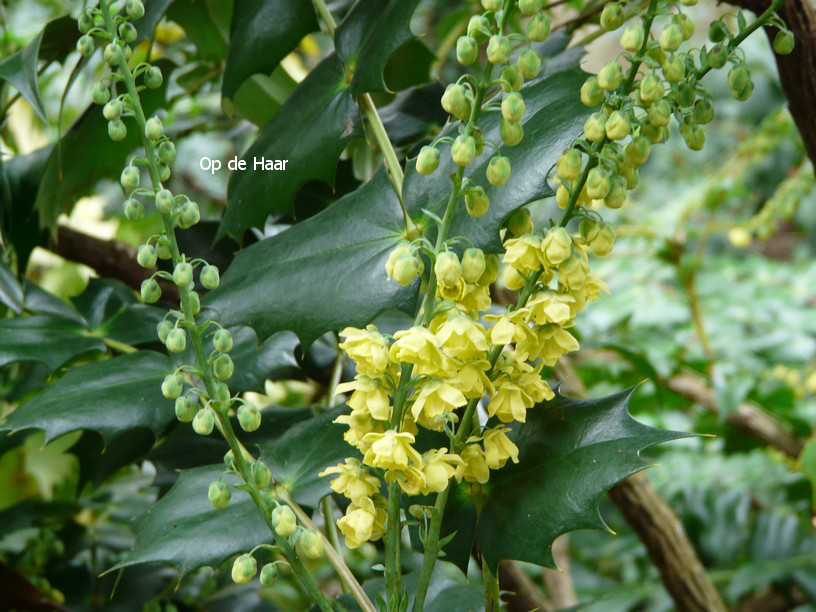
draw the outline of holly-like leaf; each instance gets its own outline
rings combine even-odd
[[[337,54],[353,75],[351,84],[352,94],[359,95],[367,92],[386,91],[387,87],[383,79],[383,72],[390,56],[398,49],[414,37],[410,29],[410,21],[419,0],[361,0],[356,3],[337,29],[335,39]]]
[[[23,290],[15,275],[12,272],[4,263],[0,261],[0,303],[4,305],[16,314],[20,314],[23,310],[24,306],[24,299]]]
[[[21,361],[36,361],[44,363],[53,370],[72,358],[88,351],[105,351],[106,347],[102,339],[89,336],[81,325],[64,319],[46,315],[37,315],[26,317],[0,319],[0,367],[9,363]]]
[[[228,384],[233,391],[263,391],[266,379],[299,378],[299,371],[297,361],[294,356],[294,351],[299,342],[296,336],[290,332],[281,332],[274,334],[259,344],[256,333],[251,328],[244,327],[230,330],[233,336],[234,346],[230,354],[235,364],[235,372]]]
[[[314,6],[309,2],[298,0],[236,0],[234,4],[229,47],[222,88],[222,97],[233,99],[242,83],[251,76],[258,73],[271,74],[283,58],[294,49],[304,36],[318,29]]]
[[[157,434],[174,418],[173,403],[163,397],[160,389],[163,378],[174,369],[167,356],[150,351],[140,351],[70,369],[64,376],[37,395],[17,408],[0,428],[13,432],[29,429],[37,429],[46,432],[46,442],[76,430],[91,430],[99,433],[107,443],[123,432],[135,429],[148,429]]]
[[[235,171],[231,176],[228,189],[229,203],[218,236],[228,235],[240,240],[248,227],[262,227],[269,214],[275,211],[290,211],[297,192],[307,181],[316,180],[332,183],[338,159],[347,142],[359,129],[359,111],[350,92],[343,65],[333,53],[322,61],[293,92],[276,115],[262,130],[258,138],[243,157],[247,169]],[[288,160],[285,170],[262,170],[264,161]],[[262,164],[256,169],[255,162]]]

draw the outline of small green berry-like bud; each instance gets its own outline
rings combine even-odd
[[[668,128],[662,126],[658,126],[651,123],[642,124],[641,127],[640,133],[649,140],[651,144],[656,144],[665,142],[669,138]]]
[[[485,42],[489,37],[491,35],[490,24],[489,20],[483,15],[474,15],[469,19],[467,30],[467,35],[474,38],[479,43]]]
[[[161,298],[161,290],[158,284],[154,279],[150,278],[143,281],[141,285],[141,291],[140,289],[142,300],[146,303],[155,303]]]
[[[171,171],[169,166],[165,164],[159,164],[159,177],[161,182],[165,182],[168,181],[171,175]]]
[[[165,140],[159,144],[157,151],[158,157],[161,162],[165,164],[170,164],[174,162],[176,154],[175,147],[173,143]]]
[[[460,118],[464,115],[465,111],[469,109],[470,105],[467,99],[465,87],[458,84],[449,84],[442,97],[441,102],[443,109],[450,114]]]
[[[143,3],[139,0],[127,0],[125,9],[128,16],[132,19],[137,20],[144,16],[145,10]]]
[[[455,140],[451,148],[451,155],[454,162],[460,166],[467,166],[472,162],[476,154],[476,145],[473,136],[459,135]]]
[[[229,487],[221,480],[210,483],[208,490],[208,498],[213,507],[217,509],[222,509],[228,506],[231,496]]]
[[[587,195],[592,199],[604,199],[610,191],[611,186],[609,174],[605,169],[596,167],[591,170],[588,175],[586,184],[587,190]]]
[[[502,0],[481,0],[481,3],[485,11],[499,11],[502,7]]]
[[[726,25],[721,18],[710,23],[708,33],[709,39],[715,43],[719,43],[725,40],[730,34],[730,33]]]
[[[438,149],[432,146],[423,146],[416,160],[416,171],[423,175],[430,175],[436,170],[439,164],[440,157],[440,153]]]
[[[589,77],[584,83],[581,88],[581,101],[585,106],[592,107],[596,106],[602,103],[605,96],[604,91],[600,86],[597,77]]]
[[[502,186],[508,181],[511,171],[511,166],[509,158],[505,156],[498,156],[498,155],[491,158],[486,171],[486,175],[489,182],[494,186]]]
[[[78,39],[76,47],[78,52],[81,56],[86,58],[91,56],[94,52],[95,48],[94,42],[92,37],[86,34],[82,36]]]
[[[268,563],[263,566],[261,570],[259,579],[261,584],[264,586],[269,587],[273,586],[279,576],[279,571],[274,563]]]
[[[137,253],[137,261],[139,265],[145,268],[151,268],[155,266],[157,261],[157,255],[155,247],[150,244],[144,244],[139,247]]]
[[[261,415],[260,411],[256,406],[249,404],[242,404],[237,411],[238,420],[241,427],[244,431],[249,432],[257,430],[261,423]]]
[[[151,89],[155,89],[159,88],[162,84],[163,80],[162,74],[160,68],[155,66],[151,66],[145,71],[144,76],[144,82],[147,87]]]
[[[520,55],[517,61],[517,65],[523,77],[528,80],[537,77],[540,71],[541,65],[541,59],[538,53],[532,49],[529,49]]]
[[[498,255],[494,254],[488,254],[485,258],[485,265],[486,263],[485,271],[476,283],[482,287],[487,287],[497,280],[501,267]]]
[[[157,326],[157,334],[161,342],[165,343],[168,335],[173,328],[174,330],[174,326],[172,322],[166,319],[160,322]]]
[[[715,69],[721,69],[727,62],[729,53],[725,46],[719,43],[714,45],[708,53],[707,59],[709,66]]]
[[[681,32],[684,40],[688,40],[693,36],[695,29],[693,22],[685,13],[677,13],[672,18],[673,23],[677,25]]]
[[[135,27],[129,22],[124,22],[119,25],[118,29],[119,35],[124,41],[124,42],[129,44],[134,42],[137,37],[137,31]]]
[[[234,371],[234,363],[228,354],[222,354],[217,357],[213,363],[213,368],[216,378],[222,381],[228,380],[232,375]]]
[[[562,184],[557,187],[555,195],[555,200],[558,206],[563,209],[566,209],[569,203],[571,195],[569,190],[566,185]]]
[[[521,94],[517,92],[512,92],[505,95],[501,105],[501,110],[503,118],[509,122],[514,123],[520,122],[526,111],[526,106],[523,98]]]
[[[485,256],[482,250],[477,248],[469,248],[464,251],[461,262],[462,268],[462,275],[465,281],[469,283],[476,283],[484,273],[486,266]]]
[[[201,269],[200,276],[200,282],[205,289],[212,290],[217,288],[220,283],[220,277],[218,269],[216,266],[207,264]]]
[[[109,136],[113,141],[118,142],[123,140],[127,135],[127,129],[124,123],[119,119],[114,119],[108,123],[108,132]]]
[[[467,210],[470,215],[475,218],[483,216],[489,210],[489,199],[484,189],[480,186],[474,186],[467,190],[464,197]]]
[[[175,399],[179,397],[183,391],[183,381],[177,374],[172,374],[165,377],[161,386],[161,390],[164,397],[168,399]]]
[[[580,151],[574,148],[572,148],[562,154],[556,164],[556,171],[558,176],[564,181],[572,181],[580,177],[582,169],[582,155]]]
[[[260,489],[264,489],[268,487],[271,481],[271,474],[267,466],[261,461],[257,460],[253,467],[253,480],[255,485]]]
[[[462,36],[457,40],[456,51],[456,56],[459,63],[466,65],[470,65],[474,63],[478,56],[478,44],[475,38],[468,36]]]
[[[175,265],[173,273],[173,279],[176,285],[180,287],[187,287],[193,285],[193,267],[187,262],[180,262]]]
[[[628,185],[627,183],[627,179],[622,176],[616,176],[612,179],[610,188],[608,193],[604,199],[604,204],[609,208],[614,209],[618,209],[625,203]],[[631,176],[636,177],[637,173],[633,171]]]
[[[107,103],[110,99],[110,92],[107,86],[103,81],[99,81],[93,86],[91,94],[91,98],[94,103],[100,105]]]
[[[152,117],[147,120],[145,127],[145,134],[147,138],[154,141],[160,139],[164,134],[164,127],[162,121],[157,117]]]
[[[124,212],[127,219],[131,221],[138,221],[144,218],[144,207],[140,201],[133,198],[130,198],[126,200],[124,207]]]
[[[694,103],[693,112],[693,118],[698,125],[705,125],[709,123],[713,120],[715,113],[714,107],[711,101],[707,99],[701,99]]]
[[[447,288],[454,287],[462,276],[462,267],[456,254],[451,251],[444,251],[437,256],[434,266],[434,271],[436,275],[438,283],[443,287]]]
[[[597,235],[601,226],[593,217],[584,217],[579,224],[579,233],[580,235],[586,243],[590,243]]]
[[[511,214],[506,223],[506,227],[512,236],[519,237],[531,233],[533,229],[532,219],[529,210],[526,208],[519,208]]]
[[[213,337],[213,346],[216,351],[223,353],[229,352],[233,346],[233,339],[229,331],[223,328],[216,331]]]
[[[645,31],[643,27],[640,23],[629,23],[624,30],[621,39],[621,46],[626,50],[632,52],[636,52],[640,50],[643,45],[645,38]]]
[[[94,27],[95,23],[94,19],[91,13],[87,9],[81,13],[78,19],[78,29],[82,34],[86,34]]]
[[[602,68],[598,75],[598,84],[603,90],[610,91],[614,91],[621,85],[623,78],[623,73],[620,64],[616,62],[610,62]]]
[[[120,118],[122,114],[123,110],[123,105],[121,101],[117,99],[114,99],[105,104],[103,108],[103,115],[108,121],[112,121]]]
[[[746,87],[751,81],[750,72],[745,64],[737,64],[729,72],[727,78],[728,86],[733,90],[740,90]]]
[[[197,434],[205,436],[211,434],[214,428],[215,423],[215,419],[213,411],[210,407],[205,409],[198,411],[193,419],[192,424],[193,429]]]
[[[190,201],[185,201],[182,205],[179,214],[178,220],[181,228],[186,229],[195,225],[200,221],[200,212],[197,203]]]
[[[692,105],[696,98],[696,91],[694,87],[687,82],[679,83],[675,92],[675,98],[678,104],[683,107],[688,107]]]
[[[640,135],[633,138],[631,142],[624,147],[624,160],[626,163],[636,167],[643,165],[648,159],[650,153],[651,145],[649,141],[645,136]]]
[[[545,42],[551,33],[551,20],[549,16],[542,12],[540,12],[532,17],[528,23],[527,28],[528,37],[533,41],[538,42]]]
[[[664,127],[668,125],[671,117],[671,108],[667,101],[663,100],[651,105],[648,110],[648,119],[650,124],[657,127]]]
[[[504,144],[508,146],[515,146],[521,142],[523,138],[523,129],[521,123],[512,123],[503,118],[500,123],[500,135]]]
[[[605,138],[606,134],[605,129],[606,117],[603,113],[598,112],[591,114],[584,124],[584,133],[586,138],[591,142],[600,142]]]
[[[667,81],[671,83],[676,83],[682,80],[685,76],[685,64],[682,57],[678,56],[667,59],[662,65],[662,71]]]
[[[640,83],[639,89],[641,100],[648,106],[662,99],[664,94],[663,85],[658,77],[651,73],[644,76]]]
[[[665,27],[661,33],[659,40],[660,48],[667,52],[672,52],[677,51],[684,40],[683,33],[678,25],[672,23]]]
[[[705,143],[705,133],[702,127],[691,124],[686,124],[681,127],[680,132],[685,142],[689,149],[696,151],[703,150]]]
[[[271,513],[271,522],[276,532],[280,535],[287,538],[293,535],[297,529],[297,520],[295,514],[288,505],[282,505],[273,509]]]
[[[188,295],[192,312],[194,315],[199,313],[201,309],[201,305],[199,295],[194,291],[190,291]]]
[[[103,58],[106,63],[111,66],[115,66],[119,64],[120,60],[123,56],[123,52],[121,47],[115,43],[109,43],[105,48],[103,54]]]
[[[218,382],[216,385],[216,399],[221,402],[225,402],[229,401],[230,397],[230,392],[228,386],[222,382]]]
[[[231,573],[232,580],[237,584],[241,585],[249,583],[255,575],[257,571],[257,563],[253,556],[249,554],[243,554],[234,561]]]
[[[518,0],[518,4],[519,10],[523,15],[528,16],[532,16],[542,10],[543,4],[543,0]]]
[[[122,170],[120,178],[120,183],[126,192],[130,192],[139,187],[140,181],[140,173],[137,167],[132,166],[128,166]]]
[[[187,396],[176,398],[175,405],[175,412],[177,419],[181,422],[191,422],[194,418],[198,409],[194,400]]]
[[[167,215],[172,214],[175,204],[175,199],[171,191],[165,188],[163,188],[156,193],[155,200],[156,207],[160,213]]]
[[[607,31],[612,31],[619,28],[623,23],[624,19],[623,8],[618,2],[605,5],[600,18],[600,23],[603,29]]]
[[[396,282],[403,286],[408,286],[413,283],[416,278],[420,273],[421,260],[411,254],[403,254],[394,259],[391,276]]]
[[[505,36],[498,34],[491,36],[491,37],[488,43],[487,50],[487,58],[490,63],[496,65],[506,64],[509,60],[512,50],[509,39]]]
[[[168,333],[165,344],[169,351],[176,353],[184,351],[186,347],[186,335],[183,329],[176,327]]]
[[[611,140],[621,140],[625,138],[629,135],[631,128],[630,122],[622,111],[613,111],[606,121],[605,126],[606,135]]]
[[[318,559],[323,555],[324,547],[321,534],[316,529],[311,528],[303,531],[298,540],[298,551],[310,559]]]
[[[589,243],[590,247],[595,255],[603,257],[609,254],[613,250],[615,239],[615,234],[614,230],[610,224],[602,222],[598,230],[593,238]]]
[[[168,244],[164,241],[159,241],[156,246],[157,250],[158,258],[162,260],[167,260],[171,259],[172,255]]]
[[[776,53],[780,55],[788,55],[793,51],[795,44],[794,36],[790,31],[784,30],[780,30],[776,35],[773,41],[773,48]]]

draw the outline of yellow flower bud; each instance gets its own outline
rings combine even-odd
[[[483,287],[487,287],[497,280],[500,269],[500,261],[498,255],[494,254],[488,254],[485,258],[485,270],[481,277],[478,279],[477,284]]]
[[[504,119],[511,123],[517,123],[521,121],[526,111],[526,106],[523,98],[520,93],[516,92],[506,94],[501,104],[501,111]]]
[[[604,168],[596,167],[591,170],[588,174],[586,185],[587,185],[587,194],[592,199],[604,199],[610,191],[611,185],[609,174]]]
[[[591,115],[586,121],[584,125],[584,136],[591,142],[601,142],[606,136],[605,127],[606,121],[606,117],[603,113],[597,112]]]
[[[467,166],[472,162],[476,155],[476,144],[474,138],[471,136],[459,135],[455,140],[451,149],[451,155],[454,162],[460,166]]]
[[[479,186],[473,186],[467,190],[464,197],[467,210],[470,215],[475,218],[481,217],[488,211],[489,205],[489,199],[483,188]]]
[[[514,211],[510,216],[505,224],[508,230],[513,236],[517,237],[532,233],[533,227],[531,216],[529,210],[523,207]]]
[[[630,122],[622,112],[618,111],[613,111],[606,121],[605,124],[605,130],[607,138],[611,140],[621,140],[625,138],[629,135],[631,128]]]
[[[592,107],[596,106],[602,103],[605,97],[604,91],[600,86],[597,77],[589,77],[582,86],[580,91],[581,101],[585,106]]]
[[[574,181],[580,177],[582,169],[582,154],[578,149],[572,148],[562,154],[556,164],[556,170],[559,177],[566,181]]]
[[[500,123],[500,135],[504,144],[508,146],[515,146],[520,143],[523,138],[523,129],[521,123],[512,123],[503,118]]]
[[[614,91],[621,85],[623,78],[623,74],[621,66],[616,62],[610,62],[602,68],[598,75],[598,84],[603,90],[610,91]]]
[[[645,32],[643,26],[636,22],[627,25],[621,37],[621,46],[626,50],[632,52],[638,52],[643,45],[645,38]]]
[[[541,250],[544,261],[551,266],[557,266],[569,257],[572,252],[572,239],[566,229],[562,227],[557,227],[550,230],[544,238],[541,244]]]
[[[595,255],[600,256],[604,256],[610,253],[613,249],[615,238],[615,232],[611,225],[607,223],[601,223],[598,231],[589,243],[590,247]]]
[[[462,268],[462,275],[465,281],[469,283],[477,283],[484,273],[486,268],[486,263],[485,256],[482,250],[477,248],[469,248],[464,251],[461,262]]]
[[[436,275],[437,281],[442,287],[453,287],[460,280],[462,273],[462,267],[456,254],[451,251],[446,251],[439,254],[434,265],[434,271]]]

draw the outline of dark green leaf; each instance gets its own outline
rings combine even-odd
[[[36,315],[36,316],[13,318],[0,320],[0,367],[9,363],[20,361],[38,361],[44,363],[53,370],[72,358],[88,351],[106,351],[105,343],[100,339],[88,336],[84,328],[75,323],[47,315]]]
[[[235,0],[227,59],[222,88],[222,97],[230,99],[234,98],[242,83],[251,76],[256,73],[271,74],[283,58],[294,49],[304,36],[319,29],[312,3],[299,0]]]
[[[410,89],[397,95],[393,101],[379,110],[381,118],[391,141],[397,146],[401,146],[412,143],[418,139],[424,137],[445,124],[448,117],[440,103],[445,88],[438,83],[432,83],[421,87]]]
[[[16,277],[8,267],[4,263],[0,262],[0,302],[16,314],[20,314],[23,310],[24,305],[23,300],[23,291]]]
[[[251,328],[244,327],[231,330],[234,341],[234,347],[230,354],[235,364],[235,373],[228,383],[233,391],[263,391],[266,379],[299,378],[299,368],[293,353],[298,344],[298,339],[293,333],[284,331],[272,335],[259,345],[256,333]]]
[[[431,577],[424,609],[428,612],[439,612],[462,611],[475,612],[484,610],[484,595],[482,585],[477,581],[470,582],[450,564],[441,561],[436,563]],[[420,570],[416,570],[405,574],[402,578],[402,588],[407,591],[412,602],[418,586]],[[382,577],[365,582],[364,588],[371,599],[375,600],[378,593],[385,593],[385,581]]]
[[[383,72],[383,78],[389,91],[400,91],[431,82],[431,67],[436,59],[435,54],[419,38],[414,38],[398,49],[388,61]]]
[[[148,429],[157,434],[174,418],[173,403],[162,396],[160,388],[163,378],[174,369],[167,356],[150,351],[140,351],[71,369],[60,379],[13,411],[1,428],[10,431],[29,429],[44,430],[48,441],[70,432],[80,430],[91,430],[99,433],[107,443],[121,432],[134,429]]]
[[[816,509],[816,435],[807,441],[799,458],[799,468],[805,475],[810,483],[812,495],[812,504],[814,509]]]
[[[183,28],[188,38],[192,41],[201,57],[209,62],[221,62],[226,56],[227,52],[229,23],[232,16],[232,2],[222,0],[212,1],[180,0],[174,0],[167,10],[167,16]]]
[[[319,64],[289,97],[275,117],[264,127],[259,136],[244,156],[247,169],[233,172],[229,184],[229,204],[219,231],[219,237],[228,235],[240,240],[248,227],[262,227],[268,215],[274,211],[290,211],[295,195],[306,182],[317,179],[332,184],[338,159],[349,138],[357,133],[359,126],[359,112],[346,83],[343,67],[335,55],[330,55]],[[288,160],[285,170],[255,170],[254,162],[263,160]]]
[[[169,6],[172,4],[173,0],[152,0],[145,3],[145,15],[140,19],[132,23],[136,27],[138,36],[137,41],[145,40],[149,40],[152,36],[156,27],[164,16]]]

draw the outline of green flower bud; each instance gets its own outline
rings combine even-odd
[[[647,114],[648,120],[652,126],[660,127],[664,127],[668,125],[671,117],[671,107],[667,101],[663,100],[651,105],[648,110]]]
[[[692,124],[684,124],[680,129],[681,134],[685,142],[689,149],[696,151],[703,150],[705,143],[705,133],[702,127]]]
[[[688,107],[695,103],[696,96],[696,92],[695,88],[687,82],[682,82],[678,84],[675,93],[675,98],[678,104],[682,107]]]
[[[159,164],[158,170],[159,174],[160,181],[164,183],[168,181],[171,175],[171,171],[169,166],[165,164]]]
[[[680,0],[680,3],[685,6],[695,6],[698,2],[698,0]]]
[[[173,143],[165,140],[158,145],[157,154],[160,161],[165,164],[171,164],[175,159],[176,154],[175,147]]]
[[[564,181],[573,181],[580,177],[582,169],[582,154],[578,149],[572,148],[562,154],[559,158],[556,164],[556,171],[558,176]]]
[[[460,135],[455,140],[451,149],[451,155],[454,162],[460,166],[467,166],[472,162],[476,154],[476,146],[474,138],[472,136]]]
[[[165,343],[169,333],[174,327],[173,323],[166,319],[160,322],[157,327],[157,334],[161,342]]]
[[[160,118],[154,116],[147,120],[145,127],[145,136],[149,139],[155,141],[161,138],[164,134],[164,127]]]
[[[539,12],[543,7],[543,0],[518,0],[518,6],[519,10],[523,15],[528,16],[532,16]]]
[[[521,121],[526,111],[526,106],[523,98],[521,94],[517,92],[512,92],[505,95],[501,105],[501,112],[504,119],[509,122],[513,123],[517,123]]]
[[[221,480],[210,483],[208,490],[208,498],[214,509],[222,509],[228,506],[231,496],[229,487]]]
[[[199,295],[194,291],[190,291],[188,295],[191,309],[192,313],[195,315],[199,313],[201,309],[201,305]]]
[[[466,65],[470,65],[474,63],[478,56],[478,44],[475,38],[468,36],[462,36],[457,40],[456,51],[456,56],[459,63]]]
[[[664,94],[663,85],[660,79],[655,75],[651,73],[644,76],[640,83],[639,90],[641,99],[647,107],[648,106],[662,99]]]
[[[532,233],[533,227],[531,216],[529,210],[526,208],[519,208],[512,213],[508,218],[505,224],[508,230],[512,236],[517,237]]]
[[[123,169],[120,178],[120,183],[125,191],[130,192],[137,188],[140,182],[140,173],[137,167],[132,166],[128,166]]]
[[[527,31],[529,39],[536,42],[545,42],[550,35],[551,31],[551,18],[543,12],[540,12],[532,17],[527,24]]]
[[[579,233],[583,240],[588,244],[597,236],[601,225],[592,217],[583,217],[579,224]]]
[[[592,107],[599,105],[604,101],[605,95],[604,91],[600,86],[597,77],[589,77],[584,83],[581,88],[581,101],[585,106]]]
[[[137,31],[135,27],[129,22],[122,22],[118,28],[119,36],[123,39],[125,43],[132,43],[136,40],[137,36]]]
[[[479,43],[485,42],[491,34],[490,23],[488,19],[483,15],[474,15],[469,19],[467,30],[467,35],[475,39]]]
[[[584,125],[584,136],[591,142],[601,142],[606,136],[605,126],[606,122],[606,116],[600,112],[595,112],[587,119]]]
[[[152,89],[156,89],[162,86],[163,79],[161,69],[155,66],[151,66],[145,71],[144,76],[144,83],[148,88]]]
[[[254,577],[257,571],[257,562],[251,554],[243,554],[236,558],[233,564],[231,575],[233,581],[237,584],[241,585],[249,583]],[[128,0],[129,3],[134,0]]]
[[[626,163],[636,167],[643,165],[648,159],[650,152],[651,144],[645,136],[640,135],[633,138],[629,144],[624,148],[624,160]]]
[[[440,159],[440,152],[436,147],[430,146],[423,146],[417,157],[416,164],[416,168],[417,172],[423,175],[431,175],[438,167]]]
[[[282,505],[273,509],[271,513],[271,521],[276,532],[282,536],[287,538],[293,535],[297,529],[297,521],[294,513],[288,505]]]
[[[226,402],[230,400],[231,395],[228,386],[222,382],[216,382],[216,397],[215,399],[221,402]]]
[[[483,216],[489,210],[489,199],[483,188],[479,186],[473,186],[467,190],[464,197],[467,210],[470,215],[475,218]]]
[[[605,199],[611,188],[611,183],[609,174],[604,168],[596,167],[589,171],[586,183],[587,195],[592,199]]]
[[[256,406],[249,404],[242,404],[237,411],[238,420],[241,427],[244,431],[249,432],[257,430],[261,423],[261,412]]]
[[[712,49],[708,52],[707,59],[709,66],[715,69],[721,69],[727,62],[729,53],[727,49],[724,45],[718,43],[712,47]]]
[[[485,11],[499,11],[502,7],[502,0],[481,0],[481,3]]]
[[[168,399],[175,399],[179,397],[183,391],[183,381],[177,374],[172,374],[165,377],[161,386],[161,390],[164,397]]]
[[[718,19],[710,23],[708,33],[709,39],[715,43],[720,43],[730,36],[730,32],[722,19]]]
[[[205,408],[205,409],[198,411],[194,417],[192,423],[193,430],[198,434],[204,436],[210,435],[214,429],[215,421],[214,411],[210,408]]]
[[[487,287],[497,280],[501,268],[499,256],[495,254],[488,254],[485,258],[485,263],[486,265],[485,270],[481,277],[478,279],[477,284],[482,287]]]
[[[739,89],[732,89],[732,95],[736,100],[740,101],[744,101],[748,99],[752,95],[754,87],[753,82],[749,81],[743,88]]]
[[[87,9],[81,13],[78,19],[78,29],[82,34],[86,34],[94,27],[95,23],[93,16],[90,11]]]
[[[100,105],[107,103],[110,99],[110,92],[108,87],[103,81],[99,81],[93,86],[91,93],[91,98],[94,103]]]
[[[125,7],[126,12],[128,16],[132,19],[137,20],[144,16],[145,10],[143,3],[139,0],[127,0]]]
[[[611,225],[607,223],[602,223],[600,226],[598,231],[590,242],[590,247],[595,255],[603,257],[609,254],[613,250],[615,239],[615,232]]]
[[[114,119],[108,123],[108,132],[109,136],[113,141],[118,142],[123,140],[127,135],[127,129],[124,123],[119,119]]]
[[[476,283],[484,273],[486,266],[485,256],[482,250],[477,248],[469,248],[464,251],[461,262],[462,268],[462,275],[465,281],[469,283]]]
[[[502,68],[501,77],[501,87],[504,92],[518,91],[524,86],[524,78],[521,71],[518,66],[508,64]]]
[[[518,123],[512,123],[503,118],[500,123],[500,135],[504,144],[508,146],[515,146],[521,142],[523,138],[523,128],[520,122]]]
[[[91,56],[95,49],[95,45],[92,37],[88,35],[83,35],[78,39],[76,47],[78,52],[81,56],[86,58]]]
[[[645,136],[649,140],[651,144],[655,144],[662,143],[668,140],[669,134],[668,128],[651,124],[645,124],[641,126],[641,134]]]
[[[271,474],[267,466],[261,461],[257,460],[253,467],[253,483],[260,489],[264,489],[268,487],[271,482]]]
[[[156,193],[155,200],[156,207],[160,213],[167,215],[172,214],[175,204],[175,199],[171,191],[165,188],[162,188]]]
[[[643,27],[640,23],[635,22],[627,25],[624,29],[621,39],[621,46],[626,50],[632,52],[636,52],[640,50],[645,40],[645,31]]]
[[[173,279],[176,285],[182,288],[191,286],[193,283],[193,267],[187,262],[180,262],[175,265],[173,273]]]
[[[185,201],[181,206],[178,217],[179,226],[183,229],[187,229],[197,224],[200,220],[200,212],[197,203],[190,201]]]
[[[394,259],[391,277],[402,286],[408,286],[413,283],[417,276],[421,273],[422,263],[417,257],[409,253],[398,256]]]
[[[466,110],[469,112],[470,106],[464,86],[457,84],[449,84],[442,97],[441,102],[443,109],[450,114],[460,118],[463,116]]]
[[[140,289],[142,300],[146,303],[155,303],[161,298],[161,290],[158,284],[154,279],[150,278],[143,281],[141,285],[141,291]]]
[[[652,47],[647,49],[646,56],[653,60],[655,64],[661,65],[665,62],[668,56],[664,51],[657,46]]]
[[[103,115],[107,121],[112,121],[118,119],[121,117],[123,110],[123,105],[121,101],[117,99],[114,99],[105,104],[103,108]]]
[[[175,405],[175,412],[177,419],[181,422],[191,422],[194,418],[198,409],[195,401],[191,398],[187,396],[176,398]]]
[[[517,65],[523,78],[528,79],[532,79],[538,76],[541,66],[541,59],[538,53],[534,49],[529,49],[520,55],[517,61]]]
[[[169,351],[176,353],[184,351],[186,347],[186,334],[184,330],[175,326],[168,334],[165,344]]]
[[[684,13],[677,13],[672,17],[672,21],[680,30],[684,40],[688,40],[693,36],[695,29],[694,24],[690,18]]]
[[[234,370],[234,363],[228,354],[221,354],[213,361],[213,368],[216,378],[222,381],[225,381],[232,377]]]
[[[606,91],[614,91],[621,85],[623,78],[623,74],[621,66],[616,62],[610,62],[602,68],[597,77],[599,86]]]
[[[454,287],[462,276],[462,266],[456,254],[451,251],[444,251],[437,256],[434,266],[434,271],[439,285],[445,288]]]
[[[625,138],[629,135],[631,128],[630,123],[625,114],[619,111],[613,111],[604,124],[607,137],[611,140],[621,140]]]
[[[661,33],[659,40],[660,48],[667,52],[673,52],[677,51],[684,40],[683,32],[681,31],[680,27],[673,23],[665,27]]]
[[[172,258],[172,254],[168,245],[165,241],[157,243],[156,248],[157,246],[157,252],[159,259],[164,260],[168,260]]]
[[[324,551],[324,547],[322,537],[316,529],[312,528],[303,531],[298,539],[298,552],[308,558],[313,560],[321,557]]]
[[[616,2],[605,5],[600,18],[600,26],[607,31],[612,31],[618,29],[624,23],[624,12],[621,4]]]
[[[788,55],[793,51],[795,44],[794,36],[790,31],[784,30],[780,30],[775,36],[773,43],[773,48],[776,53],[780,55]]]
[[[103,58],[106,63],[111,66],[115,66],[119,63],[123,56],[122,48],[118,44],[114,43],[109,43],[105,48],[103,54]]]
[[[487,48],[487,58],[490,63],[496,65],[506,64],[509,60],[512,50],[509,38],[499,34],[497,34],[490,37]]]
[[[502,186],[508,181],[511,171],[511,166],[509,158],[505,156],[500,156],[496,155],[490,159],[486,172],[487,180],[494,186]]]
[[[200,274],[200,280],[201,284],[205,289],[212,290],[217,288],[220,283],[220,276],[218,268],[216,266],[208,264],[202,267]]]
[[[268,563],[262,567],[259,578],[262,585],[268,587],[272,587],[275,583],[280,574],[276,565],[272,563]]]
[[[555,195],[555,199],[558,206],[563,209],[567,208],[571,196],[569,190],[566,185],[562,184],[557,187]]]
[[[682,80],[685,76],[685,64],[683,58],[680,56],[675,56],[668,59],[662,65],[662,71],[666,80],[671,83],[676,83]]]
[[[745,64],[736,64],[729,72],[727,78],[728,87],[734,90],[743,90],[751,81],[750,71]]]
[[[612,178],[610,185],[609,191],[604,199],[604,205],[611,209],[618,209],[625,203],[627,192],[627,179],[619,175]],[[636,171],[631,174],[636,177]]]
[[[229,352],[233,346],[233,338],[228,330],[222,328],[217,330],[213,336],[213,346],[216,351],[223,353]]]
[[[711,122],[715,115],[714,107],[711,101],[707,99],[699,99],[694,105],[692,114],[695,122],[699,125],[705,125]]]
[[[157,255],[155,247],[150,244],[144,244],[139,247],[137,253],[137,261],[139,265],[145,268],[151,268],[155,266],[157,261]]]

